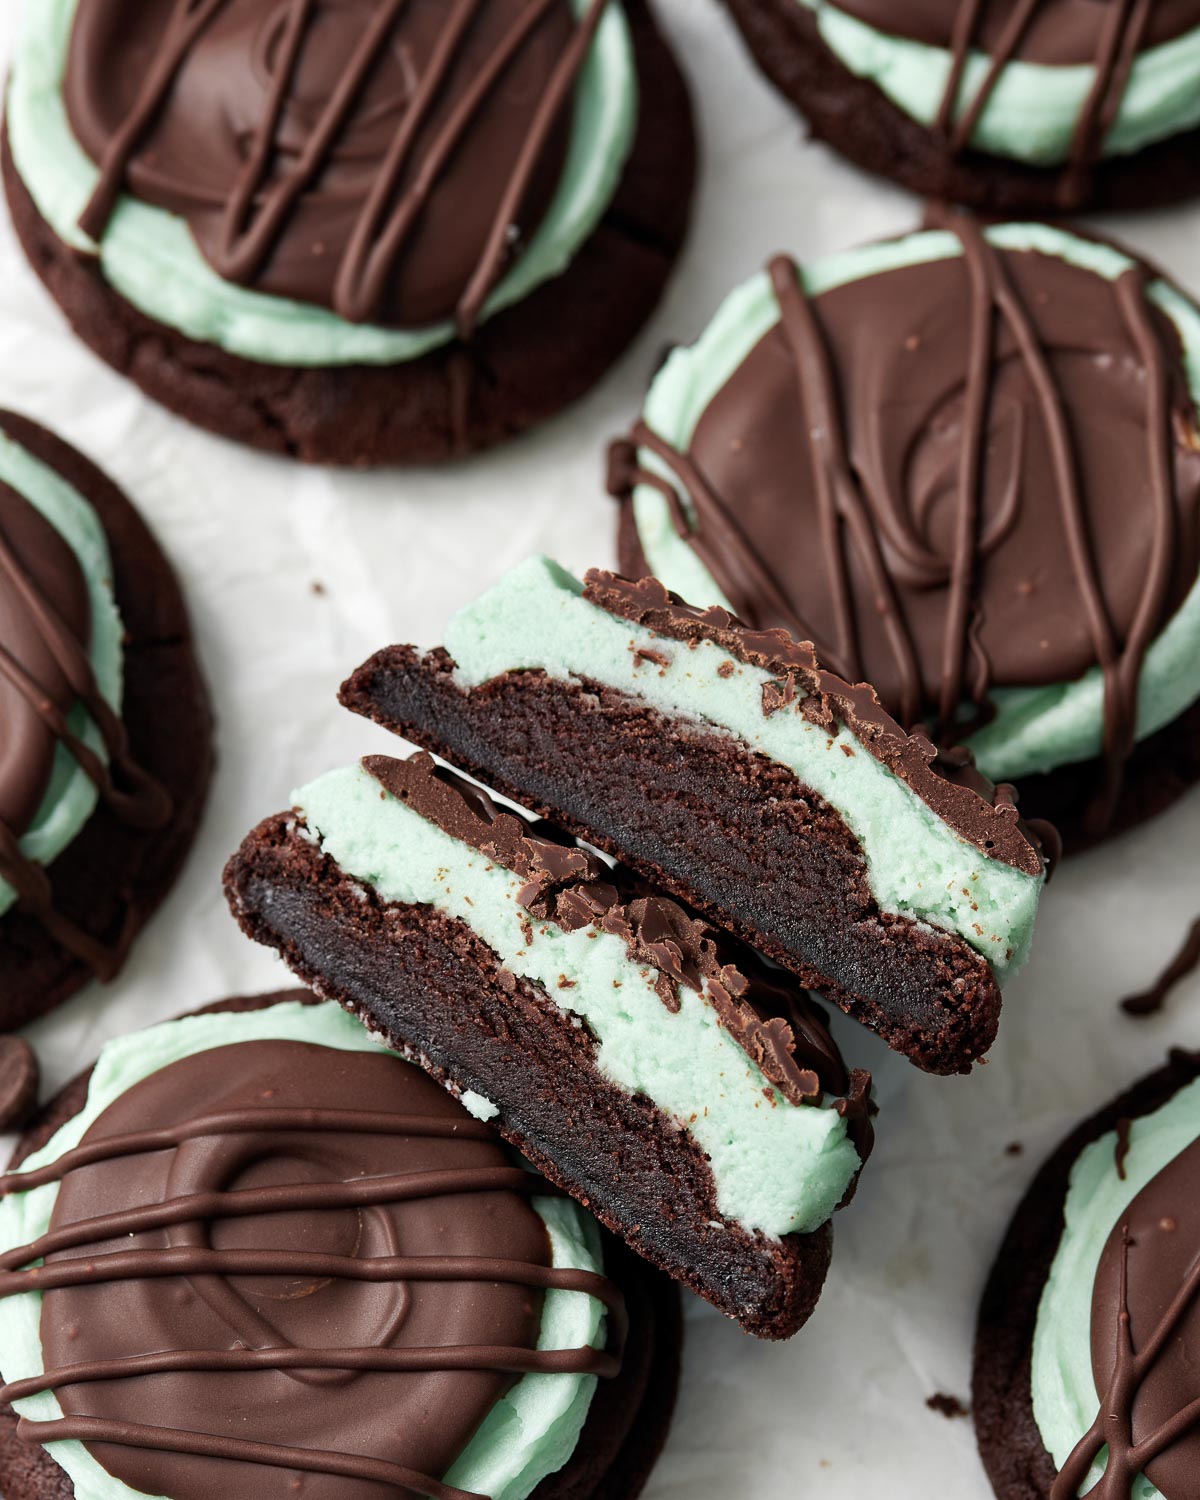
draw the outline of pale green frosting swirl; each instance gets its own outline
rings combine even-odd
[[[392,795],[358,765],[329,773],[292,795],[304,830],[341,869],[389,903],[427,905],[466,924],[495,954],[508,971],[541,987],[556,1006],[585,1022],[596,1041],[595,1063],[601,1075],[626,1091],[646,1097],[690,1134],[709,1159],[722,1215],[771,1236],[813,1231],[827,1220],[841,1202],[861,1163],[833,1100],[796,1106],[787,1102],[723,1025],[709,996],[679,985],[679,1009],[671,1012],[654,989],[655,972],[629,957],[624,940],[590,926],[571,932],[546,921],[531,921],[519,900],[523,879],[446,833]]]
[[[1102,1252],[1116,1224],[1140,1192],[1200,1135],[1200,1083],[1199,1079],[1178,1091],[1163,1107],[1131,1122],[1123,1179],[1116,1169],[1117,1136],[1112,1131],[1086,1146],[1074,1165],[1064,1209],[1064,1230],[1040,1302],[1034,1339],[1031,1378],[1034,1414],[1044,1443],[1059,1469],[1091,1427],[1101,1405],[1092,1370],[1090,1337],[1093,1290]],[[1143,1474],[1135,1481],[1130,1500],[1157,1500],[1161,1493]],[[1087,1493],[1104,1470],[1102,1453],[1080,1493]]]
[[[1093,64],[1051,65],[1014,60],[1005,67],[973,131],[970,144],[982,151],[1038,166],[1057,166],[1068,159],[1072,138],[1095,81],[1096,70]],[[905,114],[927,128],[935,124],[954,61],[949,50],[880,31],[839,9],[834,0],[796,0],[814,14],[821,37],[833,53],[855,75],[869,79]],[[1200,27],[1138,54],[1115,119],[1102,144],[1102,156],[1130,155],[1157,141],[1200,125]],[[969,108],[990,70],[991,58],[975,49],[969,55],[959,99],[959,114]]]
[[[136,1083],[184,1058],[233,1043],[273,1039],[304,1042],[343,1051],[377,1052],[381,1045],[357,1022],[332,1003],[311,1007],[287,1001],[259,1011],[207,1014],[169,1023],[113,1041],[102,1050],[91,1079],[85,1108],[22,1166],[27,1171],[52,1162],[78,1144],[103,1111]],[[525,1500],[543,1479],[563,1466],[576,1447],[596,1386],[596,1376],[524,1375],[495,1406],[445,1478],[447,1483],[500,1500]],[[576,1204],[559,1198],[537,1197],[529,1200],[547,1227],[554,1266],[603,1272],[603,1258],[596,1224]],[[42,1294],[31,1292],[0,1300],[0,1361],[6,1381],[33,1377],[44,1370],[40,1328]],[[539,1350],[602,1345],[606,1316],[595,1298],[554,1288],[545,1294]],[[47,1449],[72,1481],[77,1500],[138,1500],[140,1494],[107,1472],[83,1444],[74,1441],[51,1444]],[[0,1250],[27,1244],[48,1231],[59,1187],[53,1183],[0,1201]],[[64,1413],[52,1392],[17,1402],[18,1413],[33,1421],[58,1421]]]
[[[38,0],[27,8],[8,83],[7,128],[15,165],[40,214],[63,242],[84,253],[98,253],[101,272],[112,287],[148,317],[191,338],[262,363],[297,367],[403,363],[451,341],[456,334],[450,321],[401,331],[347,322],[326,309],[246,289],[221,279],[205,262],[183,218],[123,195],[98,248],[78,229],[78,221],[95,188],[99,172],[71,131],[62,91],[70,37],[79,0]],[[485,318],[521,300],[543,283],[562,273],[599,223],[618,186],[633,141],[638,109],[636,67],[627,20],[617,0],[604,13],[576,87],[567,159],[556,195],[524,254],[492,293],[483,312]],[[570,0],[581,15],[588,0]]]
[[[1042,687],[999,689],[992,696],[997,712],[992,721],[969,740],[981,770],[995,781],[1007,781],[1094,758],[1102,752],[1105,684],[1097,666],[1075,681]],[[760,272],[730,294],[698,341],[674,351],[650,387],[643,412],[649,426],[681,453],[687,451],[702,413],[763,336],[779,322],[779,308],[766,272]],[[1200,697],[1200,580],[1149,648],[1139,684],[1137,738],[1142,739],[1171,722]],[[649,484],[636,488],[633,501],[638,533],[651,573],[693,604],[728,603],[715,579],[690,545],[677,535],[666,500]],[[801,269],[803,284],[810,297],[864,278],[908,266],[961,256],[961,241],[949,231],[926,231],[828,256]],[[1113,282],[1135,263],[1112,245],[1085,240],[1051,225],[1015,223],[988,228],[987,239],[1001,249],[1047,253]],[[1191,391],[1200,401],[1200,310],[1167,282],[1154,279],[1147,293],[1178,329]],[[639,462],[667,478],[671,476],[653,454],[641,449]]]
[[[92,615],[91,666],[101,694],[118,715],[121,707],[123,670],[122,625],[113,594],[112,567],[106,535],[93,507],[60,475],[0,431],[0,480],[22,495],[58,531],[76,555],[89,588]],[[47,867],[69,846],[94,812],[98,797],[96,786],[65,746],[59,743],[49,785],[31,825],[19,841],[22,852],[33,862]],[[101,757],[106,753],[101,734],[80,704],[69,717],[71,730]],[[0,878],[0,916],[11,907],[17,896],[13,888]]]

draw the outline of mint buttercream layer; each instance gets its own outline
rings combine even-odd
[[[1052,65],[1014,60],[1004,68],[971,134],[970,145],[987,153],[1045,168],[1068,161],[1073,138],[1097,77],[1094,64]],[[813,13],[823,41],[849,71],[874,83],[904,113],[926,128],[935,125],[954,62],[950,50],[883,32],[840,10],[834,0],[795,0]],[[1100,146],[1103,157],[1124,156],[1200,125],[1200,27],[1138,54],[1113,121]],[[992,67],[992,57],[974,48],[968,55],[956,112],[963,115],[982,88]]]
[[[369,773],[357,766],[330,773],[294,794],[293,801],[308,830],[343,873],[369,886],[384,903],[427,905],[468,925],[511,973],[541,987],[560,1009],[582,1019],[596,1040],[595,1064],[603,1077],[625,1091],[644,1096],[689,1133],[711,1162],[719,1211],[728,1219],[771,1236],[812,1231],[824,1223],[842,1200],[861,1162],[833,1103],[793,1106],[773,1087],[721,1023],[708,996],[680,985],[680,1010],[671,1013],[653,987],[656,972],[631,960],[623,940],[592,926],[568,933],[551,922],[531,920],[519,900],[524,881],[454,838],[387,793]]]
[[[969,740],[981,770],[994,781],[1008,781],[1098,757],[1103,749],[1105,691],[1102,672],[1097,666],[1075,681],[1041,687],[998,689],[991,694],[996,716]],[[675,349],[650,388],[643,413],[649,426],[679,452],[687,452],[703,412],[757,344],[779,322],[779,308],[767,274],[762,271],[731,293],[696,343]],[[1137,738],[1143,739],[1177,718],[1200,697],[1200,583],[1199,579],[1148,650],[1138,688]],[[730,603],[691,545],[677,535],[666,500],[655,488],[642,484],[632,499],[639,538],[651,573],[693,604]],[[948,231],[924,231],[896,240],[833,254],[801,269],[802,284],[810,297],[865,278],[910,266],[962,256],[962,242]],[[1088,241],[1049,225],[1013,223],[987,228],[985,237],[1000,250],[1046,253],[1112,282],[1136,263],[1112,245]],[[1149,283],[1147,295],[1177,329],[1192,397],[1200,402],[1200,309],[1160,278]],[[671,476],[654,454],[642,449],[639,463],[669,480]]]
[[[471,688],[512,670],[540,670],[561,681],[594,680],[643,701],[668,716],[681,718],[703,731],[727,734],[787,769],[840,814],[860,845],[872,896],[882,911],[906,916],[961,937],[986,958],[1001,977],[1020,964],[1028,953],[1043,881],[989,857],[957,834],[905,783],[866,751],[848,757],[842,751],[845,740],[808,721],[796,706],[764,715],[761,693],[773,674],[742,662],[712,641],[690,646],[608,613],[583,597],[580,582],[545,557],[521,564],[449,623],[445,638],[460,687]],[[635,655],[639,649],[655,652],[651,661]]]
[[[18,493],[55,528],[75,553],[88,586],[91,605],[90,662],[99,692],[118,715],[121,707],[123,679],[122,623],[114,600],[111,559],[106,534],[94,509],[64,478],[0,431],[0,480]],[[98,798],[96,786],[63,743],[58,744],[49,784],[31,825],[19,841],[22,853],[35,864],[48,866],[70,845],[94,812]],[[102,736],[81,704],[67,718],[72,732],[103,759],[107,755]],[[12,887],[0,878],[0,916],[10,909],[17,897]]]
[[[121,197],[98,248],[77,226],[98,180],[98,171],[72,132],[62,93],[72,27],[80,0],[39,0],[28,7],[10,74],[6,120],[15,165],[40,214],[63,242],[84,253],[97,254],[104,279],[142,313],[190,338],[263,363],[297,367],[400,363],[417,358],[455,338],[452,322],[399,330],[349,323],[327,309],[249,290],[222,280],[204,260],[183,218],[126,195]],[[567,156],[557,193],[525,252],[487,300],[484,318],[516,303],[545,282],[562,273],[598,225],[619,184],[634,137],[638,110],[636,67],[628,24],[618,0],[612,0],[600,24],[576,86]],[[582,15],[589,0],[569,0],[577,14]]]
[[[1034,1414],[1045,1445],[1059,1469],[1091,1427],[1102,1402],[1093,1377],[1090,1340],[1093,1291],[1102,1252],[1116,1224],[1142,1190],[1200,1135],[1200,1083],[1200,1079],[1184,1087],[1156,1111],[1131,1121],[1123,1178],[1117,1171],[1117,1135],[1112,1131],[1086,1146],[1074,1165],[1064,1209],[1064,1230],[1040,1302],[1034,1338],[1031,1380]],[[1161,1492],[1143,1474],[1135,1481],[1130,1500],[1157,1500]],[[1088,1493],[1103,1472],[1103,1453],[1079,1493]]]
[[[100,1115],[132,1086],[173,1063],[202,1052],[240,1042],[276,1039],[303,1042],[347,1052],[381,1050],[365,1029],[334,1004],[309,1006],[287,1001],[260,1011],[194,1016],[116,1040],[103,1048],[91,1079],[85,1108],[21,1166],[25,1172],[52,1162],[77,1145]],[[525,1500],[545,1477],[560,1468],[575,1450],[596,1386],[596,1376],[530,1374],[522,1377],[491,1411],[446,1477],[446,1483],[499,1500]],[[571,1201],[535,1196],[530,1201],[547,1227],[554,1267],[603,1272],[603,1260],[597,1227],[587,1214]],[[40,1329],[42,1294],[31,1292],[0,1300],[0,1367],[7,1382],[36,1376],[44,1370]],[[584,1294],[553,1289],[545,1293],[539,1350],[603,1345],[606,1316],[599,1301]],[[48,1450],[72,1481],[77,1500],[141,1500],[141,1494],[110,1475],[83,1444],[74,1441],[51,1444]],[[28,1244],[48,1231],[58,1192],[57,1183],[0,1200],[0,1250]],[[32,1421],[56,1421],[64,1414],[52,1392],[17,1402],[18,1413]]]

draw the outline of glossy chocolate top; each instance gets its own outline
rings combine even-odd
[[[1102,1478],[1089,1492],[1097,1500],[1129,1500],[1138,1474],[1146,1474],[1166,1500],[1194,1500],[1200,1468],[1200,1223],[1200,1140],[1185,1148],[1139,1192],[1116,1224],[1103,1251],[1093,1289],[1091,1332],[1092,1371],[1103,1400],[1095,1422],[1065,1463],[1051,1490],[1052,1500],[1074,1500],[1093,1463],[1107,1446]],[[1118,1136],[1118,1171],[1128,1138],[1128,1125]]]
[[[560,180],[569,140],[572,89],[606,0],[596,0],[578,23],[568,0],[192,0],[82,0],[75,22],[64,89],[72,129],[101,171],[100,183],[81,224],[99,239],[121,191],[185,217],[206,260],[227,280],[332,309],[348,320],[412,327],[454,316],[468,333],[489,293],[538,227]]]
[[[590,1292],[611,1308],[615,1344],[623,1334],[619,1292],[601,1276],[552,1269],[546,1228],[526,1197],[543,1185],[509,1157],[496,1136],[417,1069],[390,1054],[341,1051],[308,1043],[272,1040],[232,1043],[175,1062],[130,1088],[95,1121],[74,1151],[37,1174],[0,1179],[0,1191],[21,1191],[46,1180],[62,1182],[47,1236],[0,1258],[0,1295],[42,1289],[41,1333],[47,1374],[6,1388],[4,1400],[35,1389],[55,1389],[64,1420],[21,1423],[20,1436],[39,1443],[79,1438],[110,1473],[136,1490],[188,1500],[228,1494],[374,1500],[382,1491],[459,1500],[463,1493],[440,1480],[521,1371],[614,1373],[616,1355],[590,1349],[538,1354],[543,1290],[557,1285]],[[41,1258],[40,1271],[18,1270]]]
[[[1176,331],[1147,294],[1150,272],[1136,264],[1113,282],[1048,253],[997,249],[968,216],[947,219],[965,253],[858,279],[809,299],[793,262],[779,257],[769,268],[781,318],[740,364],[701,416],[686,454],[677,453],[641,423],[632,441],[657,454],[674,474],[674,485],[641,471],[614,475],[618,492],[648,481],[668,493],[677,529],[702,557],[743,619],[756,628],[781,626],[814,643],[823,662],[848,681],[869,681],[901,725],[931,722],[942,741],[959,738],[988,713],[993,689],[1071,682],[1097,665],[1105,675],[1105,758],[1117,769],[1133,744],[1139,676],[1146,650],[1197,579],[1200,556],[1200,434]]]

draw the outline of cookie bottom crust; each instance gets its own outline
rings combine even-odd
[[[812,1314],[830,1261],[832,1231],[828,1224],[811,1234],[773,1240],[720,1217],[711,1167],[692,1139],[645,1098],[611,1084],[596,1068],[593,1036],[540,989],[516,978],[464,923],[427,907],[384,903],[347,875],[298,828],[292,815],[281,814],[252,831],[226,869],[226,893],[246,935],[277,950],[302,982],[341,1004],[453,1092],[474,1091],[497,1105],[496,1128],[553,1182],[576,1198],[633,1249],[759,1337],[774,1339],[792,1336]]]
[[[171,565],[134,506],[105,474],[62,440],[23,417],[0,412],[0,429],[68,482],[93,506],[108,538],[114,569],[114,594],[126,630],[123,717],[135,761],[167,788],[173,803],[172,817],[164,828],[149,832],[131,829],[101,804],[75,839],[49,867],[57,909],[91,937],[115,946],[128,921],[134,934],[143,927],[172,886],[198,830],[214,764],[212,714],[181,589]],[[15,1030],[62,1003],[92,979],[91,968],[54,941],[36,918],[13,907],[0,918],[0,1030]]]
[[[579,1444],[567,1464],[537,1487],[530,1500],[636,1500],[665,1442],[677,1395],[683,1332],[679,1292],[674,1284],[606,1234],[604,1244],[606,1272],[624,1291],[630,1318],[630,1333],[623,1370],[615,1380],[599,1382]],[[76,1490],[68,1477],[43,1448],[16,1438],[17,1417],[11,1407],[0,1407],[0,1490],[7,1500],[73,1500]],[[44,1109],[36,1123],[21,1140],[12,1160],[14,1166],[39,1149],[84,1106],[91,1071],[76,1079]],[[240,1012],[264,1009],[281,1002],[316,1003],[316,997],[303,989],[226,1000],[205,1008],[207,1012]]]
[[[184,418],[227,438],[313,463],[362,467],[439,462],[498,444],[554,415],[586,393],[632,341],[660,298],[686,234],[695,172],[696,147],[687,88],[671,52],[658,31],[644,0],[625,0],[637,61],[640,106],[637,134],[621,185],[598,227],[564,273],[483,324],[468,345],[455,341],[412,361],[389,366],[285,367],[245,360],[152,321],[109,287],[95,266],[63,243],[41,216],[16,170],[5,135],[2,161],[4,182],[15,227],[27,256],[77,334],[94,352],[156,400]]]
[[[1071,1171],[1081,1152],[1096,1139],[1116,1129],[1119,1122],[1152,1113],[1200,1074],[1200,1055],[1174,1051],[1167,1064],[1081,1124],[1046,1161],[1017,1208],[986,1285],[979,1312],[974,1357],[972,1406],[981,1456],[998,1500],[1048,1500],[1058,1471],[1043,1442],[1034,1413],[1031,1380],[1032,1353],[1040,1299],[1062,1237],[1064,1207]]]
[[[796,0],[725,0],[747,46],[763,73],[808,121],[812,134],[866,170],[898,182],[923,197],[957,202],[993,214],[1031,213],[1050,215],[1083,208],[1112,211],[1148,208],[1174,203],[1200,192],[1200,129],[1192,129],[1157,142],[1132,155],[1102,159],[1085,178],[1082,192],[1064,202],[1066,171],[1060,167],[1039,167],[972,150],[952,155],[934,132],[906,115],[874,83],[851,72],[821,39],[813,15]]]

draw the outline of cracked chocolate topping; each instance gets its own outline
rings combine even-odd
[[[883,32],[951,51],[952,60],[935,127],[953,154],[965,152],[978,122],[1009,64],[1019,62],[1056,66],[1092,64],[1093,78],[1072,136],[1066,172],[1062,176],[1058,198],[1065,209],[1073,206],[1085,196],[1088,174],[1101,157],[1104,140],[1117,117],[1138,54],[1200,27],[1200,4],[1195,0],[1060,0],[909,0],[902,8],[883,0],[835,0],[835,7]],[[971,53],[983,51],[990,61],[979,85],[968,90],[964,76]]]
[[[464,338],[472,332],[488,296],[540,224],[561,179],[569,141],[572,92],[608,0],[592,0],[578,21],[568,0],[85,0],[76,17],[63,89],[72,129],[101,172],[80,227],[101,239],[121,191],[185,218],[205,259],[224,280],[331,309],[346,320],[414,327],[453,316]]]
[[[17,1436],[34,1443],[82,1440],[106,1471],[136,1490],[186,1500],[231,1494],[306,1495],[315,1500],[374,1500],[382,1492],[446,1500],[478,1500],[442,1479],[497,1401],[523,1372],[615,1375],[625,1332],[622,1296],[610,1280],[589,1272],[553,1269],[545,1226],[525,1198],[545,1184],[510,1160],[497,1137],[412,1066],[389,1054],[346,1052],[301,1042],[243,1040],[174,1062],[129,1089],[92,1124],[77,1147],[46,1168],[0,1178],[0,1195],[60,1183],[48,1234],[0,1256],[0,1297],[40,1290],[44,1373],[0,1389],[3,1402],[53,1390],[63,1409],[61,1420],[19,1420]],[[538,1352],[543,1291],[557,1287],[588,1293],[609,1309],[609,1348]]]
[[[526,880],[518,899],[531,917],[573,931],[590,926],[623,939],[632,959],[657,971],[656,991],[667,1009],[678,1010],[680,986],[706,994],[723,1024],[751,1059],[791,1104],[819,1103],[826,1092],[843,1098],[863,1160],[870,1149],[869,1074],[848,1074],[819,1006],[784,974],[771,971],[745,946],[721,933],[671,899],[652,892],[589,851],[545,837],[524,817],[503,808],[422,751],[404,760],[381,756],[365,757],[363,766],[385,790],[450,835]]]
[[[595,568],[585,575],[585,598],[615,616],[632,621],[664,637],[686,643],[708,640],[743,662],[773,674],[762,695],[765,715],[791,708],[836,736],[843,725],[865,750],[909,786],[955,833],[993,858],[1036,877],[1057,855],[1055,831],[1044,824],[1029,825],[1019,818],[1014,788],[994,785],[978,771],[966,750],[939,751],[922,732],[907,733],[884,709],[873,687],[865,683],[851,684],[820,665],[811,642],[797,640],[781,628],[753,630],[718,605],[701,610],[686,604],[654,578],[634,582]]]
[[[1200,1383],[1196,1375],[1200,1333],[1200,1258],[1200,1143],[1187,1147],[1140,1191],[1112,1231],[1097,1270],[1092,1302],[1091,1349],[1096,1388],[1105,1395],[1095,1422],[1066,1461],[1051,1491],[1052,1500],[1073,1500],[1103,1449],[1107,1446],[1102,1478],[1089,1493],[1099,1500],[1130,1500],[1137,1475],[1144,1472],[1167,1500],[1193,1500],[1200,1463]]]
[[[1104,783],[1097,791],[1093,823],[1108,819],[1135,736],[1137,695],[1146,650],[1196,581],[1200,558],[1200,434],[1175,329],[1147,295],[1151,272],[1139,263],[1112,282],[1050,254],[997,250],[967,214],[946,219],[964,253],[861,278],[809,300],[795,262],[777,257],[768,270],[781,315],[701,414],[688,453],[678,453],[641,422],[615,457],[611,484],[619,496],[648,483],[666,496],[678,533],[696,550],[742,618],[755,629],[781,625],[814,643],[820,658],[848,682],[868,680],[900,723],[932,722],[938,740],[962,739],[990,714],[993,690],[1071,682],[1098,666],[1105,682]],[[637,446],[659,457],[676,482],[638,465]]]
[[[16,891],[19,905],[37,916],[57,942],[88,964],[99,977],[112,977],[125,953],[125,939],[108,949],[57,913],[47,871],[24,855],[19,841],[32,825],[49,785],[60,745],[95,784],[103,802],[130,827],[152,829],[165,826],[172,810],[166,792],[132,761],[124,728],[97,688],[89,657],[92,619],[89,587],[74,551],[49,520],[11,487],[0,482],[0,725],[0,877]],[[103,740],[103,756],[82,740],[74,710],[80,704]]]

